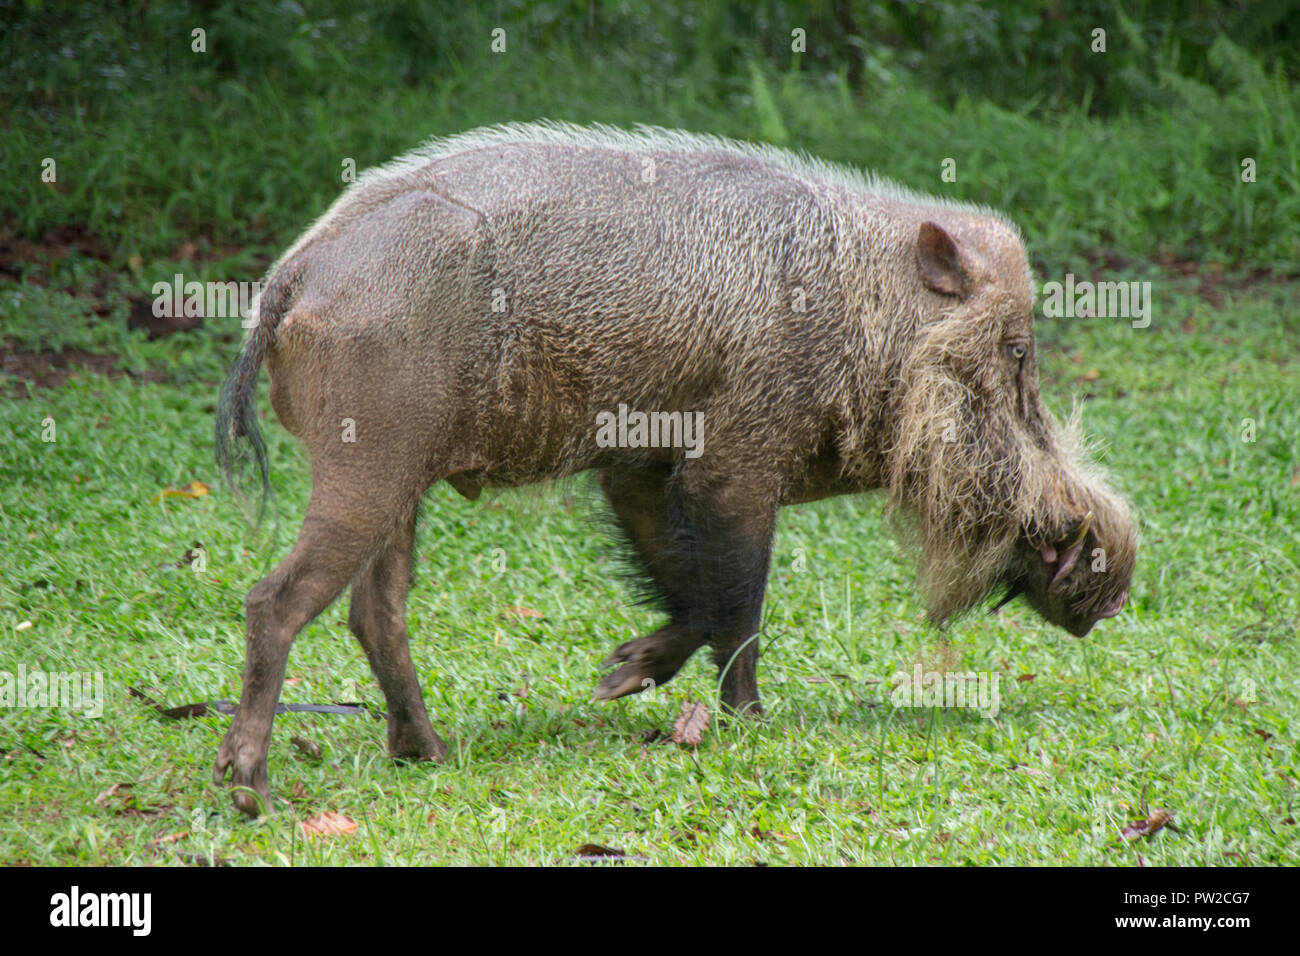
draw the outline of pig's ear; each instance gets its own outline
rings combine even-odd
[[[969,280],[962,264],[962,257],[957,244],[953,237],[937,224],[927,221],[920,224],[917,241],[917,259],[920,275],[925,286],[933,291],[946,295],[965,297],[969,288]]]

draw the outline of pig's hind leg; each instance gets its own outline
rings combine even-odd
[[[220,746],[214,770],[214,782],[220,784],[229,772],[235,789],[231,796],[237,808],[252,817],[269,808],[271,798],[267,758],[276,705],[283,683],[288,655],[296,634],[331,603],[388,537],[387,515],[382,508],[359,504],[379,488],[379,482],[336,482],[318,478],[297,540],[284,560],[251,590],[246,600],[246,657],[239,709]]]
[[[416,511],[413,505],[409,514],[400,520],[391,538],[353,583],[348,625],[366,653],[371,668],[385,696],[387,707],[389,755],[393,757],[421,760],[442,760],[448,749],[430,723],[410,653],[405,613],[413,563]]]

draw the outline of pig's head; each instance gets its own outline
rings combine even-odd
[[[1020,594],[1044,619],[1082,637],[1098,620],[1118,614],[1127,597],[1136,554],[1136,526],[1127,504],[1086,460],[1076,416],[1062,427],[1040,400],[1032,325],[1033,291],[1023,246],[1014,229],[998,220],[953,212],[943,223],[922,222],[915,235],[920,315],[913,340],[904,348],[892,411],[892,437],[885,460],[893,513],[908,517],[920,551],[920,581],[933,620],[940,623],[974,606],[992,592],[1007,590],[1003,603]]]

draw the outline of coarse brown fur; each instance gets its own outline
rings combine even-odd
[[[488,486],[516,486],[592,469],[669,619],[659,631],[616,648],[596,695],[610,699],[669,679],[702,644],[711,645],[727,708],[758,713],[757,635],[777,509],[785,504],[884,487],[897,523],[918,545],[920,582],[934,620],[944,622],[1002,585],[1025,596],[1045,618],[1079,634],[1123,606],[1135,558],[1136,532],[1127,506],[1084,461],[1073,428],[1061,429],[1040,402],[1033,351],[1031,282],[1020,235],[990,210],[920,196],[880,180],[776,150],[677,132],[531,124],[490,128],[435,142],[362,177],[273,267],[245,348],[224,386],[217,421],[218,460],[238,485],[254,463],[265,492],[267,464],[252,403],[258,368],[266,362],[277,418],[307,446],[314,487],[301,532],[288,557],[247,596],[247,661],[240,710],[217,755],[216,778],[232,771],[237,805],[253,814],[270,795],[265,756],[288,651],[297,631],[353,583],[350,627],[361,641],[389,703],[389,747],[394,756],[439,759],[447,747],[430,726],[408,651],[404,618],[417,504],[430,483],[444,479],[471,500]],[[602,442],[596,421],[621,405],[646,412],[692,414],[702,425],[702,451]]]

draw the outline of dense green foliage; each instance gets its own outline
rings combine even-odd
[[[364,169],[435,135],[513,119],[549,118],[677,126],[778,143],[878,171],[919,188],[1001,206],[1022,223],[1045,261],[1062,265],[1090,246],[1139,257],[1161,255],[1294,270],[1300,260],[1300,112],[1297,108],[1298,18],[1246,3],[928,3],[589,3],[521,0],[476,8],[456,2],[313,3],[309,14],[295,3],[89,4],[3,3],[9,28],[0,37],[0,100],[6,103],[0,174],[17,187],[0,195],[0,216],[31,237],[55,225],[77,223],[109,238],[120,262],[137,253],[150,260],[185,239],[204,238],[214,247],[280,244],[338,194],[344,158]],[[61,179],[54,189],[38,180],[43,157],[58,161]],[[1244,158],[1257,161],[1257,182],[1240,182]],[[940,162],[956,160],[957,182],[940,181]],[[206,53],[190,52],[194,28],[206,30]],[[1106,53],[1091,52],[1095,27],[1107,30]],[[506,52],[491,52],[491,30],[505,29]],[[806,53],[791,52],[795,28],[806,30]]]

